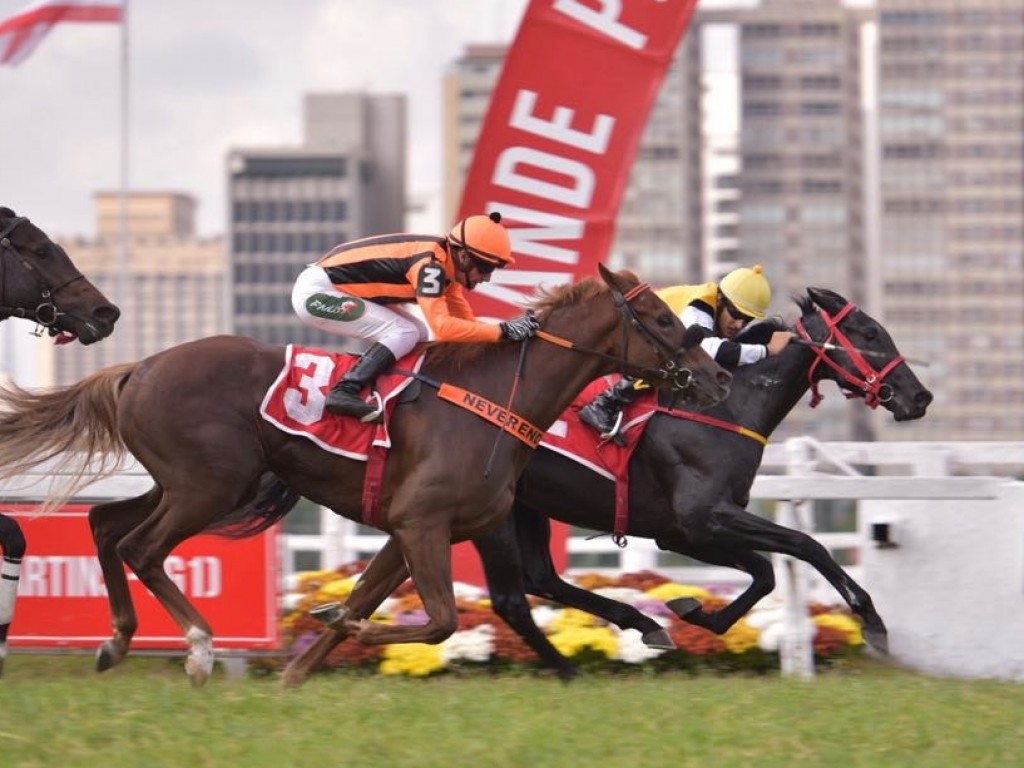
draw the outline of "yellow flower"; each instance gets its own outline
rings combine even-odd
[[[744,617],[737,622],[722,636],[722,640],[729,652],[737,654],[743,653],[758,645],[759,631],[750,625]]]
[[[712,597],[711,593],[705,589],[696,586],[679,584],[670,582],[667,582],[656,587],[652,588],[645,593],[647,597],[664,602],[683,597],[691,597],[701,600],[707,599]]]
[[[318,598],[335,599],[340,599],[347,598],[351,593],[358,579],[355,575],[351,577],[337,578],[332,580],[322,585],[317,593]]]
[[[848,643],[852,646],[864,644],[864,640],[862,632],[861,625],[851,616],[844,614],[834,614],[826,613],[817,615],[813,617],[814,622],[818,625],[837,629],[846,633]]]
[[[423,677],[443,668],[444,664],[441,646],[421,643],[404,643],[387,645],[384,650],[383,657],[379,669],[382,674],[389,675],[399,675],[404,674],[412,676]]]
[[[600,652],[609,658],[616,657],[618,650],[618,641],[614,633],[606,627],[574,627],[556,632],[548,637],[553,646],[565,656],[571,657],[584,650],[588,649]]]
[[[596,624],[596,619],[593,615],[571,607],[558,611],[548,627],[551,632],[558,632],[578,628],[594,627]]]

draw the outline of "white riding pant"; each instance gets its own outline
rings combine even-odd
[[[386,306],[340,292],[332,283],[323,268],[311,264],[298,276],[292,291],[293,308],[304,324],[341,337],[361,339],[382,344],[398,359],[411,351],[417,343],[429,340],[430,330],[426,323],[403,306],[398,304]]]

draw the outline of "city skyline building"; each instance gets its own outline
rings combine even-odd
[[[406,96],[348,92],[306,94],[303,104],[304,143],[295,147],[232,149],[227,161],[227,184],[229,199],[228,245],[231,269],[228,306],[233,332],[275,343],[297,343],[341,349],[343,340],[299,323],[291,306],[292,283],[300,271],[339,243],[370,235],[401,231],[404,227],[406,206]]]
[[[880,0],[878,7],[878,104],[881,285],[886,323],[902,347],[933,362],[927,377],[936,397],[927,418],[908,426],[915,439],[1019,440],[1024,434],[1024,81],[1024,0],[979,0],[966,4],[950,0]],[[892,438],[897,430],[886,424],[878,436]]]
[[[225,331],[222,312],[226,259],[223,237],[197,237],[195,229],[196,199],[188,194],[170,191],[133,191],[126,196],[127,245],[123,254],[120,239],[120,192],[102,191],[94,195],[97,225],[95,238],[73,237],[60,240],[81,271],[106,295],[118,305],[122,313],[112,337],[92,346],[68,345],[52,353],[52,383],[58,385],[70,385],[108,365],[139,360],[177,344]],[[124,254],[127,258],[127,274],[122,272]]]

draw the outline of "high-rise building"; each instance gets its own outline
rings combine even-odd
[[[886,324],[900,344],[932,362],[927,381],[936,397],[927,417],[906,429],[917,439],[1020,440],[1024,434],[1024,78],[1024,0],[880,0],[878,7],[878,121],[880,152],[880,267]]]
[[[698,143],[700,114],[699,46],[694,40],[682,43],[669,69],[637,150],[636,158],[616,222],[616,230],[608,261],[611,268],[632,268],[653,284],[666,284],[699,280],[702,276],[702,251],[701,202],[702,166]],[[483,123],[508,47],[496,45],[470,45],[446,72],[444,88],[444,162],[445,214],[448,221],[456,220],[463,185]]]
[[[763,0],[759,7],[701,10],[695,15],[693,34],[698,35],[705,24],[729,24],[736,28],[739,126],[736,214],[734,228],[736,265],[762,264],[773,285],[774,311],[789,316],[795,309],[788,297],[802,294],[808,286],[831,288],[862,305],[868,293],[864,175],[864,111],[862,105],[862,31],[871,11],[846,7],[838,0]],[[871,425],[863,409],[851,409],[841,397],[827,397],[815,413],[799,407],[785,421],[777,434],[811,434],[823,439],[870,439]]]
[[[406,104],[404,96],[357,93],[308,94],[304,101],[304,142],[298,147],[235,149],[228,154],[228,182],[230,203],[229,244],[232,277],[230,287],[231,322],[236,333],[278,343],[291,342],[339,347],[339,339],[300,324],[291,306],[291,284],[302,269],[340,242],[375,234],[402,231],[404,224],[406,189]]]
[[[82,272],[120,308],[122,315],[111,337],[91,346],[69,345],[55,350],[53,368],[56,385],[71,384],[109,364],[137,360],[178,344],[224,331],[223,297],[226,274],[226,257],[223,238],[199,238],[195,231],[196,200],[190,195],[172,192],[129,192],[126,201],[127,242],[123,250],[120,238],[120,201],[118,192],[96,193],[97,233],[95,240],[79,237],[60,241]]]

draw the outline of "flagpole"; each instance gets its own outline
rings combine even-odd
[[[130,179],[129,151],[130,139],[129,98],[129,43],[128,36],[129,14],[129,0],[123,0],[121,32],[120,75],[120,105],[119,188],[118,201],[119,231],[115,281],[117,296],[115,300],[124,310],[133,310],[128,304],[128,292],[131,287],[128,221],[128,198]],[[114,334],[116,342],[115,347],[116,362],[124,362],[127,357],[127,347],[124,327],[120,332]]]

